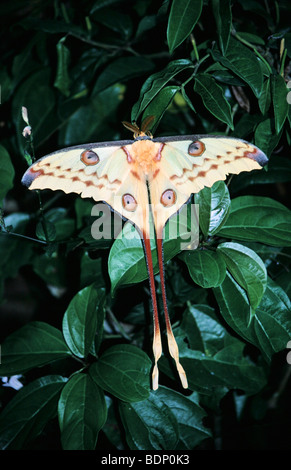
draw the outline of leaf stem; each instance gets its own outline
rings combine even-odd
[[[35,190],[38,196],[39,204],[39,209],[40,217],[46,240],[45,243],[48,243],[49,241],[48,233],[44,213],[44,209],[43,207],[41,195],[39,190]],[[32,162],[36,162],[34,161],[36,160],[34,147],[33,132],[32,128],[30,126],[31,131],[29,135],[28,136],[28,142],[30,149],[31,156]],[[29,116],[26,116],[27,120],[28,125],[29,124],[28,117]]]
[[[195,57],[198,63],[200,61],[199,59],[199,55],[195,39],[193,34],[191,32],[190,38],[193,48],[195,56]]]
[[[284,79],[284,71],[285,61],[287,53],[287,49],[285,48],[283,53],[282,56],[280,68],[280,74]]]
[[[28,240],[31,241],[47,245],[47,243],[48,242],[37,239],[21,234],[9,231],[8,230],[4,231],[1,230],[0,232],[0,236],[1,234],[6,235],[10,235],[23,238]]]

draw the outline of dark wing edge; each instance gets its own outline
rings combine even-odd
[[[254,152],[246,152],[244,156],[255,160],[262,168],[267,164],[269,160],[265,153],[252,143],[240,138],[230,136],[218,135],[207,135],[199,134],[197,135],[192,135],[174,136],[162,137],[153,139],[154,142],[168,143],[188,140],[193,141],[210,138],[217,139],[223,139],[236,140],[242,142],[251,146],[254,148]]]

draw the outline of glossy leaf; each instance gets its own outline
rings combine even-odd
[[[132,345],[117,345],[109,348],[103,353],[96,363],[92,364],[90,368],[90,373],[93,380],[102,388],[115,396],[121,400],[129,402],[133,402],[142,400],[148,397],[150,388],[150,377],[149,376],[152,364],[148,356],[140,349]]]
[[[237,240],[256,241],[274,246],[291,246],[291,238],[290,234],[291,224],[291,214],[290,210],[278,202],[270,198],[255,196],[242,196],[232,200],[231,209],[228,219],[218,233],[221,236]]]
[[[212,52],[214,58],[219,61],[222,65],[229,69],[250,86],[257,98],[260,96],[263,83],[263,77],[260,66],[257,59],[249,49],[234,39],[230,38],[229,42],[229,46],[225,56],[221,55],[217,50]]]
[[[119,407],[128,445],[133,450],[159,450],[192,449],[202,441],[210,436],[210,431],[204,426],[202,421],[205,414],[204,410],[197,404],[195,394],[186,397],[175,391],[162,386],[155,392],[151,392],[149,398],[141,402],[128,404],[122,402]],[[155,416],[155,428],[153,429],[150,423],[153,415]]]
[[[270,80],[269,78],[264,81],[261,94],[258,101],[259,106],[261,111],[263,115],[267,112],[270,106],[271,102],[271,93]]]
[[[84,105],[78,107],[70,117],[70,120],[65,124],[60,133],[60,137],[63,146],[68,146],[81,141],[83,142],[97,139],[96,135],[97,131],[99,135],[99,139],[101,139],[104,122],[106,116],[111,116],[115,113],[116,109],[122,100],[122,93],[123,89],[121,85],[117,84],[110,87],[96,95],[88,102]]]
[[[131,116],[131,121],[136,121],[140,115],[155,97],[168,82],[172,79],[179,73],[189,68],[193,68],[193,64],[190,60],[186,59],[179,59],[171,62],[162,70],[150,76],[144,83],[141,89],[139,99],[134,105],[132,109]]]
[[[0,415],[0,448],[3,450],[21,450],[29,442],[38,436],[48,421],[56,416],[57,406],[59,395],[67,380],[67,379],[58,375],[50,375],[39,378],[22,388],[14,397],[5,408]]]
[[[105,291],[101,288],[97,289],[93,284],[83,289],[76,294],[71,301],[64,315],[62,327],[65,340],[68,346],[74,355],[78,357],[83,358],[88,355],[94,339],[96,335],[102,337],[104,314],[104,309]],[[97,324],[99,327],[99,332],[97,329]]]
[[[93,96],[105,89],[117,83],[121,83],[132,78],[140,76],[150,72],[153,70],[153,62],[142,57],[132,56],[134,57],[126,57],[120,58],[115,60],[105,67],[103,71],[98,77],[93,90]]]
[[[230,106],[223,93],[223,90],[209,74],[202,73],[195,75],[194,89],[201,97],[206,108],[219,120],[225,123],[233,130],[233,124],[231,110]]]
[[[176,94],[180,89],[180,86],[165,86],[158,94],[150,103],[143,114],[142,121],[146,119],[149,116],[154,116],[155,118],[152,126],[150,130],[153,134],[157,127],[165,112],[171,103],[174,98]]]
[[[199,221],[200,227],[205,237],[209,235],[213,235],[220,230],[227,218],[230,210],[230,195],[227,187],[223,181],[218,181],[210,188],[204,187],[199,193],[195,194],[195,203],[199,205]]]
[[[230,0],[212,0],[212,6],[214,15],[216,23],[218,37],[220,48],[223,54],[227,51],[229,40],[231,28],[232,16]]]
[[[275,125],[277,135],[281,130],[286,118],[288,113],[289,107],[287,100],[287,89],[286,84],[284,79],[281,75],[277,74],[273,74],[271,77],[271,82],[272,98],[274,111]]]
[[[258,124],[255,131],[255,143],[261,150],[265,152],[268,157],[270,157],[273,151],[276,147],[280,139],[280,135],[275,133],[274,122],[274,118],[267,118]]]
[[[167,32],[167,39],[169,47],[170,53],[171,53],[189,36],[198,20],[201,14],[203,4],[203,0],[173,0],[171,7],[168,23]]]
[[[68,69],[70,61],[70,52],[68,48],[64,43],[66,38],[62,38],[57,44],[57,54],[58,60],[56,76],[55,80],[54,85],[57,89],[67,97],[70,95],[70,83],[71,83]]]
[[[255,313],[253,315],[246,293],[238,284],[228,272],[223,283],[218,287],[214,291],[221,313],[231,328],[233,328],[238,334],[261,350],[266,358],[270,360],[273,354],[285,348],[291,333],[290,310],[290,302],[287,296],[282,289],[269,279],[268,284],[260,304]]]
[[[256,309],[260,303],[267,285],[267,272],[264,264],[260,257],[252,250],[238,243],[228,242],[230,243],[222,243],[218,246],[217,251],[222,254],[227,267],[227,268],[235,279],[246,291],[251,305],[253,309]]]
[[[62,391],[58,404],[58,415],[61,434],[61,439],[63,450],[95,450],[99,431],[103,426],[106,420],[107,414],[107,408],[103,392],[96,384],[89,375],[81,373],[71,377],[66,384]]]
[[[221,350],[229,339],[228,336],[229,334],[221,323],[220,324],[215,314],[215,310],[206,304],[197,304],[195,305],[189,305],[189,306],[184,313],[180,328],[186,334],[190,349],[200,351],[204,353],[208,356],[215,355],[220,350]]]
[[[121,403],[119,406],[120,413],[125,432],[126,440],[131,450],[173,450],[178,442],[178,432],[176,419],[170,407],[166,407],[161,402],[159,407],[152,395],[145,401],[141,401],[137,403]],[[151,420],[154,415],[155,424],[154,429],[151,424]]]
[[[202,287],[207,288],[216,287],[222,283],[224,279],[226,272],[226,267],[225,262],[223,258],[219,252],[197,249],[190,252],[185,252],[181,255],[181,259],[185,262],[188,268],[190,275],[194,282]]]
[[[187,374],[190,389],[213,397],[213,402],[219,402],[228,389],[238,389],[243,390],[247,393],[256,393],[266,384],[266,377],[264,371],[243,355],[245,343],[232,336],[221,324],[211,308],[206,305],[190,306],[184,315],[181,327],[175,333],[179,347],[181,362]],[[166,358],[161,358],[161,370],[174,379],[169,362]],[[185,334],[189,343],[188,347],[184,339]]]
[[[25,372],[35,367],[39,367],[57,360],[69,357],[71,354],[64,340],[60,331],[47,323],[34,321],[28,324],[19,329],[6,338],[2,345],[2,355],[0,367],[0,376],[9,376]]]

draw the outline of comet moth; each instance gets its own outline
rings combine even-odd
[[[154,390],[158,388],[158,361],[162,353],[161,333],[160,329],[150,241],[149,207],[154,224],[163,304],[169,352],[175,361],[178,373],[183,387],[188,387],[186,374],[179,360],[179,350],[172,331],[167,305],[163,259],[163,231],[166,223],[170,217],[177,213],[193,194],[198,192],[204,187],[211,187],[217,180],[225,180],[227,175],[261,169],[268,161],[266,155],[254,145],[243,140],[231,137],[200,135],[193,135],[153,138],[149,130],[152,121],[151,117],[142,123],[141,129],[135,124],[123,122],[124,126],[133,132],[133,140],[129,140],[86,144],[66,148],[50,154],[33,163],[24,174],[22,181],[29,189],[42,189],[61,190],[67,193],[78,193],[83,198],[90,198],[107,203],[112,209],[135,226],[142,238],[147,265],[152,303],[154,328],[153,343],[154,366],[152,376],[152,386]]]

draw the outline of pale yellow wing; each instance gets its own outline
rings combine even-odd
[[[225,180],[228,174],[237,174],[244,171],[250,171],[262,168],[268,160],[265,154],[254,145],[240,139],[224,137],[192,136],[185,137],[177,137],[160,139],[162,145],[161,158],[155,175],[150,180],[150,196],[154,209],[155,224],[156,228],[164,226],[169,217],[176,213],[190,197],[192,193],[197,193],[204,187],[211,187],[217,180]]]
[[[143,173],[134,176],[128,161],[131,144],[130,140],[120,142],[99,144],[89,144],[85,146],[78,146],[64,149],[42,158],[33,164],[26,172],[23,177],[22,182],[31,189],[42,189],[61,190],[67,193],[78,193],[84,198],[92,198],[96,201],[103,201],[110,205],[113,210],[117,212],[123,217],[129,220],[139,228],[141,232],[148,231],[148,191]]]

